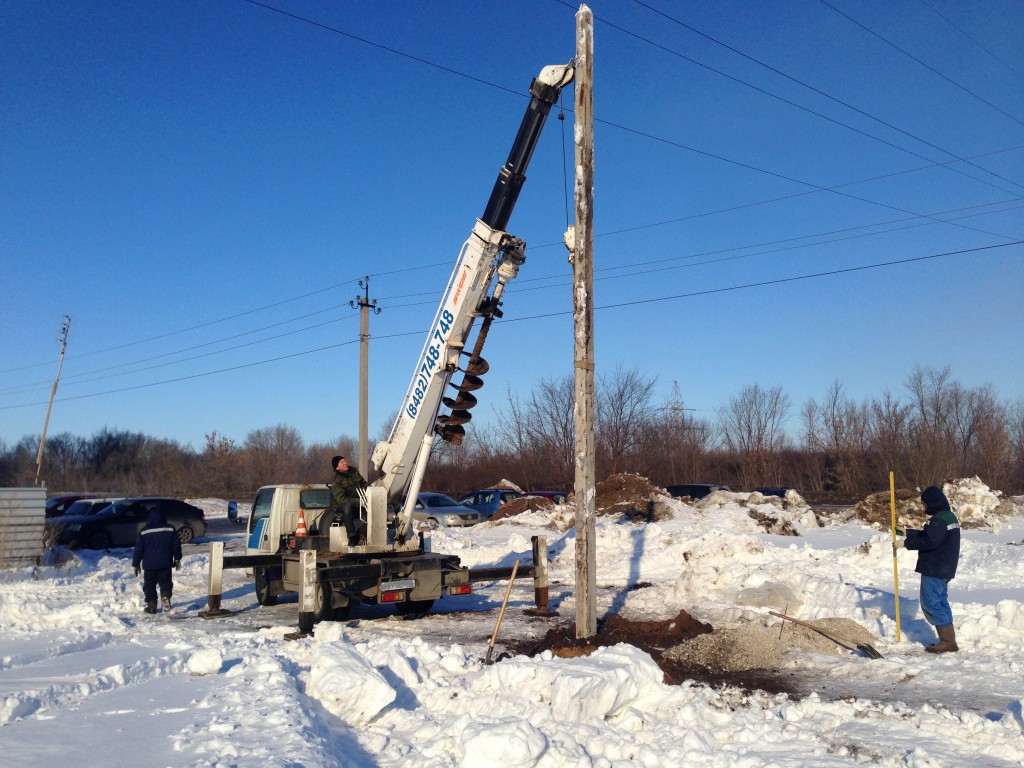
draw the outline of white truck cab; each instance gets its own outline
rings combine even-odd
[[[307,529],[314,530],[323,514],[331,504],[331,489],[322,483],[316,484],[285,484],[264,486],[258,490],[249,519],[246,554],[274,554],[283,550],[287,537],[295,533],[299,515],[299,509],[303,510]]]

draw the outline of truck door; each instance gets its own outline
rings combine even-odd
[[[270,523],[271,509],[276,488],[261,488],[258,492],[251,511],[248,528],[247,554],[271,554],[277,552],[279,541],[272,534]]]

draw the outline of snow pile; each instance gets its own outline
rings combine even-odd
[[[347,643],[342,641],[342,633],[340,625],[328,623],[320,627],[317,633],[307,693],[321,702],[325,708],[352,726],[365,725],[396,699],[397,694],[380,673]]]
[[[221,669],[223,665],[223,657],[219,649],[213,648],[206,648],[198,651],[192,654],[187,661],[186,667],[190,675],[208,675],[217,674]]]
[[[951,481],[943,484],[943,491],[962,524],[968,527],[992,527],[999,524],[1007,516],[1013,513],[1013,501],[1000,499],[1002,492],[992,490],[976,476]]]
[[[245,551],[245,529],[217,519],[205,541],[187,545],[173,594],[190,609],[182,621],[143,616],[140,583],[132,574],[129,551],[79,552],[70,568],[22,569],[0,575],[0,722],[7,765],[46,768],[66,764],[69,745],[95,765],[124,762],[124,734],[131,734],[133,766],[377,765],[392,768],[507,766],[550,768],[565,766],[853,766],[1021,765],[1024,761],[1020,644],[1024,629],[1024,516],[1006,518],[1000,527],[964,530],[960,569],[949,590],[961,653],[935,657],[922,651],[936,636],[920,612],[915,552],[898,552],[900,623],[897,629],[890,534],[858,520],[819,528],[803,518],[805,507],[737,493],[696,504],[657,498],[666,515],[649,523],[621,514],[597,516],[597,609],[600,620],[671,621],[682,611],[714,628],[672,650],[676,668],[632,645],[612,645],[577,658],[560,658],[549,651],[525,653],[489,666],[482,663],[506,583],[474,582],[473,596],[438,600],[431,614],[411,622],[382,606],[361,606],[346,621],[318,624],[313,638],[285,641],[298,619],[294,597],[258,608],[251,578],[233,568],[224,572],[223,605],[232,615],[205,622],[193,613],[206,602],[210,541],[222,541],[230,555]],[[575,614],[576,531],[551,528],[551,512],[522,514],[503,522],[435,532],[432,550],[457,555],[468,568],[529,563],[533,536],[547,537],[551,605],[561,618],[540,621],[522,613],[534,603],[530,580],[516,582],[502,626],[502,638],[534,638]],[[771,609],[814,622],[845,639],[873,644],[885,658],[872,660],[768,615]],[[768,533],[751,509],[789,520],[800,537]],[[679,667],[703,672],[680,685],[666,683]],[[696,682],[716,668],[724,670],[713,687]],[[203,499],[201,506],[219,516],[227,506]],[[753,690],[766,681],[781,687]]]

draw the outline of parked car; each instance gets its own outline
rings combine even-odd
[[[480,513],[461,504],[445,494],[433,492],[422,492],[417,495],[417,501],[414,508],[413,517],[417,526],[429,529],[435,529],[441,527],[462,527],[474,525],[481,521]]]
[[[207,529],[204,510],[178,499],[149,497],[145,498],[130,498],[114,502],[94,514],[65,516],[51,524],[61,527],[57,543],[73,548],[101,549],[134,546],[139,531],[145,526],[152,508],[160,508],[167,520],[175,529],[182,542],[186,543],[198,536],[205,535]]]
[[[507,489],[480,489],[468,493],[459,498],[458,503],[477,511],[483,520],[493,516],[503,504],[522,495],[515,491]]]
[[[715,491],[731,491],[728,487],[722,484],[712,483],[691,483],[689,484],[671,485],[666,487],[666,491],[672,496],[677,498],[688,497],[693,500],[701,499],[709,495]]]
[[[557,491],[533,490],[525,493],[524,496],[536,496],[546,498],[557,504],[561,504],[566,502],[568,498],[568,494],[565,492]]]
[[[46,500],[45,505],[45,517],[49,518],[63,516],[69,507],[79,500],[99,498],[104,494],[94,493],[78,493],[76,494],[64,494],[51,497]]]
[[[68,507],[64,516],[71,517],[71,516],[90,515],[95,514],[116,501],[120,501],[125,497],[107,497],[105,498],[99,498],[81,499],[75,502]],[[63,521],[57,520],[58,523]]]

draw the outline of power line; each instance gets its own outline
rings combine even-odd
[[[634,0],[637,4],[694,33],[772,72],[817,94],[899,133],[967,164],[985,173],[1020,188],[1024,188],[1022,184],[975,164],[955,153],[896,126],[764,62],[707,34],[696,28],[640,0]],[[815,116],[881,143],[929,162],[933,162],[930,158],[842,122],[712,67],[605,20],[598,19],[604,24],[728,79]],[[1005,188],[950,167],[951,171],[1007,192]],[[565,4],[566,0],[557,0]]]
[[[703,152],[692,147],[665,140],[658,137],[623,126],[600,120],[598,121],[619,129],[652,139],[665,142],[686,150],[702,154],[717,160],[738,165],[742,167],[771,175],[801,184],[814,187],[814,190],[776,198],[772,200],[755,203],[746,204],[718,211],[705,213],[673,220],[664,224],[671,223],[701,216],[705,216],[728,211],[739,210],[740,208],[763,204],[767,202],[774,202],[797,197],[822,191],[834,191],[840,187],[849,186],[853,184],[864,183],[865,180],[854,182],[849,182],[831,187],[821,187],[804,181],[768,171],[748,164],[740,163],[708,153]],[[246,2],[277,13],[290,18],[300,21],[349,38],[365,44],[373,46],[394,54],[417,61],[419,63],[426,64],[440,70],[466,78],[482,84],[497,88],[501,90],[520,95],[518,92],[500,85],[484,80],[436,63],[411,55],[390,47],[381,45],[349,33],[335,27],[331,26],[281,10],[255,0],[246,0]],[[150,342],[171,336],[176,335],[203,328],[256,313],[265,311],[271,308],[310,297],[317,294],[335,289],[356,281],[355,277],[353,279],[331,286],[257,308],[225,317],[220,318],[196,325],[162,334],[118,345],[80,354],[75,357],[79,358],[117,350],[131,346]],[[776,72],[830,98],[833,98],[816,89],[777,70],[752,58],[733,48],[712,38],[697,30],[677,20],[672,19],[677,23],[731,50]],[[853,199],[885,207],[917,217],[930,218],[924,214],[919,214],[896,207],[877,203],[869,199],[851,195],[845,195]],[[377,276],[395,274],[417,270],[431,268],[447,264],[447,262],[436,262],[435,264],[410,267],[394,270],[387,272],[377,273]],[[188,348],[175,353],[167,353],[165,356],[172,354],[179,354],[183,351],[188,351],[213,344],[220,343],[226,339],[220,340]],[[999,234],[978,229],[977,231],[994,236],[1009,238],[1009,236]],[[932,164],[927,167],[943,166],[948,166],[950,163],[933,163],[927,158],[923,158],[927,161]],[[21,370],[28,368],[35,367],[30,365],[19,368],[7,369],[1,372],[11,372]],[[626,30],[621,30],[624,32],[647,42],[653,45],[658,45],[649,41]],[[911,172],[919,169],[910,169],[912,170],[896,172],[888,175],[896,175]],[[661,12],[637,0],[642,5],[661,15]],[[938,147],[934,147],[955,157],[957,156],[949,152]],[[737,79],[720,72],[718,73],[731,79]],[[691,59],[687,59],[701,66],[706,66]],[[973,165],[970,161],[958,158],[959,161],[966,162]],[[949,223],[936,219],[932,218],[934,222]],[[140,361],[133,363],[127,363],[117,367],[135,364]],[[644,227],[661,225],[659,223],[654,225],[643,225]],[[907,135],[917,140],[924,141],[908,134]],[[226,338],[237,338],[238,335]],[[760,90],[756,86],[748,86]],[[547,247],[546,245],[536,246],[537,247]],[[46,365],[44,362],[37,365]],[[245,333],[252,333],[257,331],[251,331]],[[886,178],[884,176],[874,178]],[[979,178],[974,180],[982,181]],[[857,108],[850,107],[852,110]],[[919,158],[924,156],[917,155]],[[841,193],[836,192],[836,194],[845,194]],[[974,179],[975,177],[967,176]],[[717,72],[719,70],[711,70]],[[890,126],[897,130],[894,126]]]
[[[515,90],[440,64],[358,36],[333,26],[319,22],[309,18],[294,14],[256,0],[244,0],[250,4],[308,24],[370,46],[462,78],[495,88],[519,96],[523,96],[520,92]]]
[[[1024,244],[1024,239],[1013,242],[979,247],[890,261],[775,279],[721,288],[709,289],[681,294],[603,305],[595,309],[604,310],[649,304],[748,289],[786,283],[901,265],[999,248],[1015,246]],[[572,310],[567,310],[519,318],[502,319],[501,323],[507,323],[538,319],[572,314]]]
[[[598,274],[703,257],[721,255],[747,250],[846,233],[862,229],[884,227],[918,220],[917,215],[903,218],[785,238],[684,255],[624,264],[596,269]],[[295,321],[315,316],[344,306],[338,305],[203,344],[65,377],[65,381],[70,378],[72,385],[101,380],[118,374],[94,375],[180,354],[274,328]],[[596,279],[601,281],[694,266],[699,266],[823,245],[864,237],[881,235],[917,227],[934,225],[938,221],[931,219],[921,223],[832,239],[710,260],[622,275],[606,275]],[[244,344],[134,370],[127,373],[135,373],[224,353],[289,336],[355,317],[349,316],[309,326]],[[520,279],[510,291],[519,294],[536,290],[565,287],[566,282],[558,282],[547,285],[523,287],[527,283],[556,280],[564,281],[564,275],[547,275]],[[1022,197],[1013,199],[935,212],[931,215],[936,217],[1020,201]],[[381,296],[380,301],[393,301],[399,299],[434,296],[433,291]],[[672,221],[647,225],[597,235],[604,237],[685,220],[677,219]],[[435,304],[433,299],[422,301],[387,305],[390,310]],[[37,384],[0,389],[0,394],[10,395],[35,389]],[[970,214],[957,218],[969,218],[1018,210],[1021,206]],[[447,266],[448,262],[439,262],[430,266]]]
[[[683,299],[820,278],[862,271],[896,266],[1020,245],[1024,244],[1024,239],[1015,242],[964,249],[820,272],[724,287],[598,306],[594,310],[602,311]],[[91,398],[186,381],[263,365],[326,351],[353,344],[357,339],[260,361],[154,382],[100,392],[61,398],[59,402]],[[542,319],[573,314],[571,309],[560,311],[499,320],[500,324]],[[424,330],[374,336],[377,340],[415,335],[423,335]],[[35,402],[0,407],[0,411],[39,405],[43,403]]]
[[[973,97],[1018,124],[1024,127],[1024,122],[952,79],[881,35],[825,0],[818,0],[824,5],[878,39],[906,56],[942,79]]]
[[[656,141],[687,150],[693,153],[743,168],[761,173],[785,180],[811,187],[816,191],[824,191],[846,198],[907,214],[924,218],[932,218],[926,215],[892,205],[844,192],[838,191],[838,187],[824,187],[811,182],[798,179],[779,173],[734,160],[641,131],[607,121],[595,119],[595,122],[600,122]],[[1010,240],[1010,236],[981,229],[953,224],[969,230]]]
[[[1004,66],[1009,71],[1018,76],[1022,76],[1022,73],[1017,70],[957,24],[937,9],[930,3],[925,0],[919,0],[919,2],[935,14],[986,53],[993,59]]]

